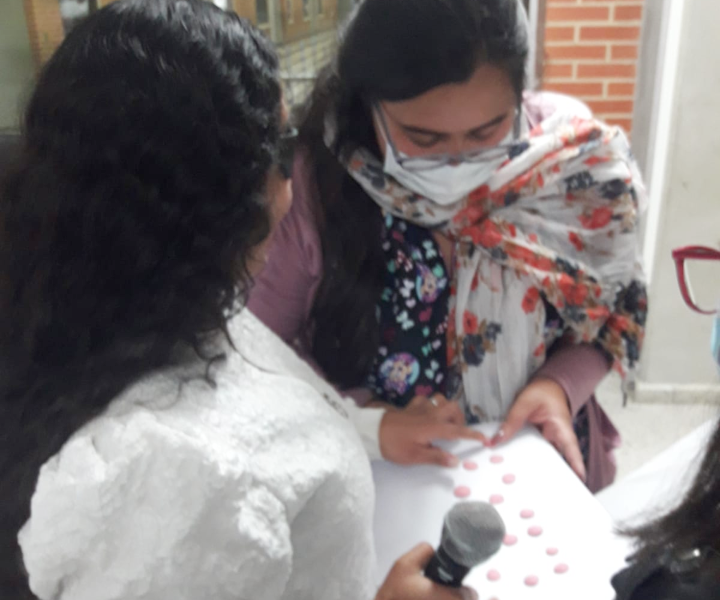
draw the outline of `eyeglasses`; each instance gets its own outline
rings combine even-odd
[[[287,127],[280,135],[276,163],[280,172],[285,179],[290,179],[292,175],[293,165],[298,136],[298,130],[293,127]]]
[[[698,246],[689,246],[673,250],[672,255],[674,261],[675,261],[677,277],[681,293],[684,301],[691,309],[699,313],[709,315],[716,314],[719,310],[713,309],[702,308],[699,304],[698,300],[693,292],[687,272],[686,261],[720,261],[720,251],[708,247]]]
[[[513,148],[517,146],[517,142],[469,151],[458,154],[441,153],[418,156],[408,156],[401,153],[397,148],[390,134],[384,114],[380,106],[376,104],[372,109],[377,116],[382,132],[392,151],[396,162],[406,170],[416,172],[429,170],[450,165],[456,165],[463,162],[472,163],[495,160],[509,155]],[[514,129],[514,137],[516,141],[519,136],[521,112],[516,110]]]

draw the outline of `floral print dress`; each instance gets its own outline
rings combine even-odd
[[[603,350],[623,376],[632,376],[643,339],[647,302],[638,250],[638,223],[645,196],[642,180],[623,131],[592,119],[557,113],[540,123],[508,149],[507,161],[484,184],[453,205],[442,206],[407,189],[384,172],[383,165],[372,153],[360,147],[346,162],[346,169],[386,214],[429,231],[438,230],[455,242],[447,330],[447,364],[452,366],[445,378],[445,392],[481,421],[502,420],[529,379],[546,362],[548,350],[561,338],[571,343],[593,343]],[[405,381],[403,394],[414,386],[427,384],[420,355],[401,351],[396,342],[385,358],[386,381],[376,372],[375,390],[391,379],[394,383]],[[407,303],[395,315],[396,336],[410,330],[415,320]],[[403,265],[406,260],[412,262],[413,250],[408,250],[391,262],[416,278],[419,266]],[[386,286],[398,296],[408,282]],[[423,241],[411,243],[420,250]]]
[[[445,393],[447,380],[447,345],[448,309],[450,298],[449,283],[444,263],[438,247],[429,230],[387,214],[383,230],[383,247],[385,262],[384,286],[378,308],[380,330],[380,345],[367,385],[379,399],[403,408],[417,395],[430,396],[434,392]]]
[[[383,229],[382,244],[385,260],[384,288],[377,308],[380,331],[380,344],[367,384],[377,398],[395,406],[404,407],[416,396],[429,396],[438,392],[452,398],[461,384],[460,374],[448,364],[447,339],[450,308],[450,277],[431,231],[387,213]],[[465,334],[463,348],[464,360],[471,364],[480,364],[486,352],[493,352],[495,339],[502,333],[501,323],[479,322],[476,316],[468,312],[464,322]],[[587,411],[584,407],[576,417],[574,425],[584,459],[587,464],[589,441]],[[548,331],[562,331],[564,326],[558,313],[548,304],[546,326]],[[466,408],[466,417],[469,423],[479,422],[478,416]]]

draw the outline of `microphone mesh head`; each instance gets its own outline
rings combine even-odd
[[[447,554],[458,563],[468,568],[472,568],[486,560],[499,550],[506,532],[504,523],[500,515],[494,507],[484,502],[463,502],[455,505],[446,516],[442,533],[441,545]]]

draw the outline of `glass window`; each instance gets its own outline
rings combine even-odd
[[[269,24],[269,13],[268,0],[256,0],[256,5],[257,25],[264,25]]]

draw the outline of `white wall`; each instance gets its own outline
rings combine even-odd
[[[720,36],[716,27],[720,19],[720,2],[716,0],[686,0],[684,4],[677,62],[673,85],[660,92],[674,95],[670,120],[658,125],[667,127],[669,144],[664,147],[667,153],[661,179],[651,177],[650,183],[660,181],[661,189],[653,189],[656,217],[656,236],[651,240],[650,313],[639,385],[639,399],[720,399],[717,370],[709,353],[709,339],[712,319],[695,314],[685,307],[679,293],[670,251],[677,246],[699,244],[720,247]],[[720,298],[720,278],[693,282],[700,295]],[[653,149],[656,155],[664,152],[661,139]]]

